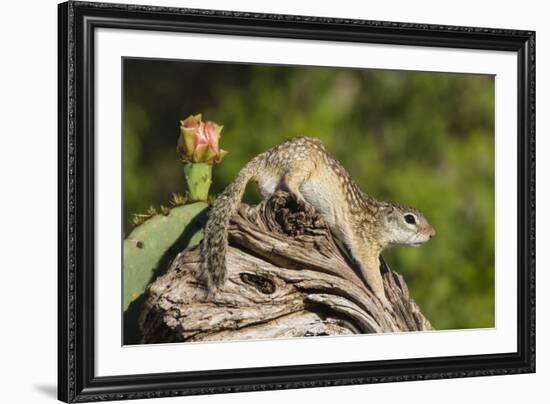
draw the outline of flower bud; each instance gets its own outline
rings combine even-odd
[[[194,163],[206,163],[210,164],[219,163],[223,157],[227,152],[219,148],[219,144],[220,134],[223,127],[213,122],[209,121],[203,122],[201,113],[196,115],[191,115],[184,120],[180,121],[180,135],[178,139],[177,150],[182,160]]]

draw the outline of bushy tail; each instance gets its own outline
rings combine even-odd
[[[204,235],[200,250],[201,256],[201,277],[206,283],[210,294],[224,284],[227,275],[226,262],[226,254],[228,243],[228,229],[230,220],[236,212],[241,200],[247,184],[250,179],[255,175],[262,160],[262,155],[259,155],[245,165],[241,170],[234,181],[218,197],[214,203],[209,213],[209,217],[204,231]]]

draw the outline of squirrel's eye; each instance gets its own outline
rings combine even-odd
[[[416,220],[414,216],[415,215],[407,214],[404,217],[405,221],[410,224],[415,224]]]

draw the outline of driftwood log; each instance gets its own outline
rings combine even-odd
[[[236,340],[263,338],[355,334],[431,330],[431,325],[411,298],[402,276],[388,269],[381,257],[381,265],[386,293],[393,307],[393,313],[385,310],[369,288],[365,286],[356,267],[343,248],[335,242],[324,222],[316,215],[302,211],[288,194],[279,192],[256,206],[242,204],[230,225],[227,261],[228,279],[223,288],[213,297],[207,297],[205,286],[198,280],[199,250],[195,248],[179,253],[164,274],[149,285],[140,319],[143,343]]]

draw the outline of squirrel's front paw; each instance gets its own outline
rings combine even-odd
[[[384,308],[390,313],[393,314],[395,311],[393,305],[386,299],[383,303]]]
[[[394,313],[394,308],[390,301],[389,301],[385,295],[386,294],[381,294],[383,295],[377,295],[377,297],[381,303],[384,309],[390,313]]]

